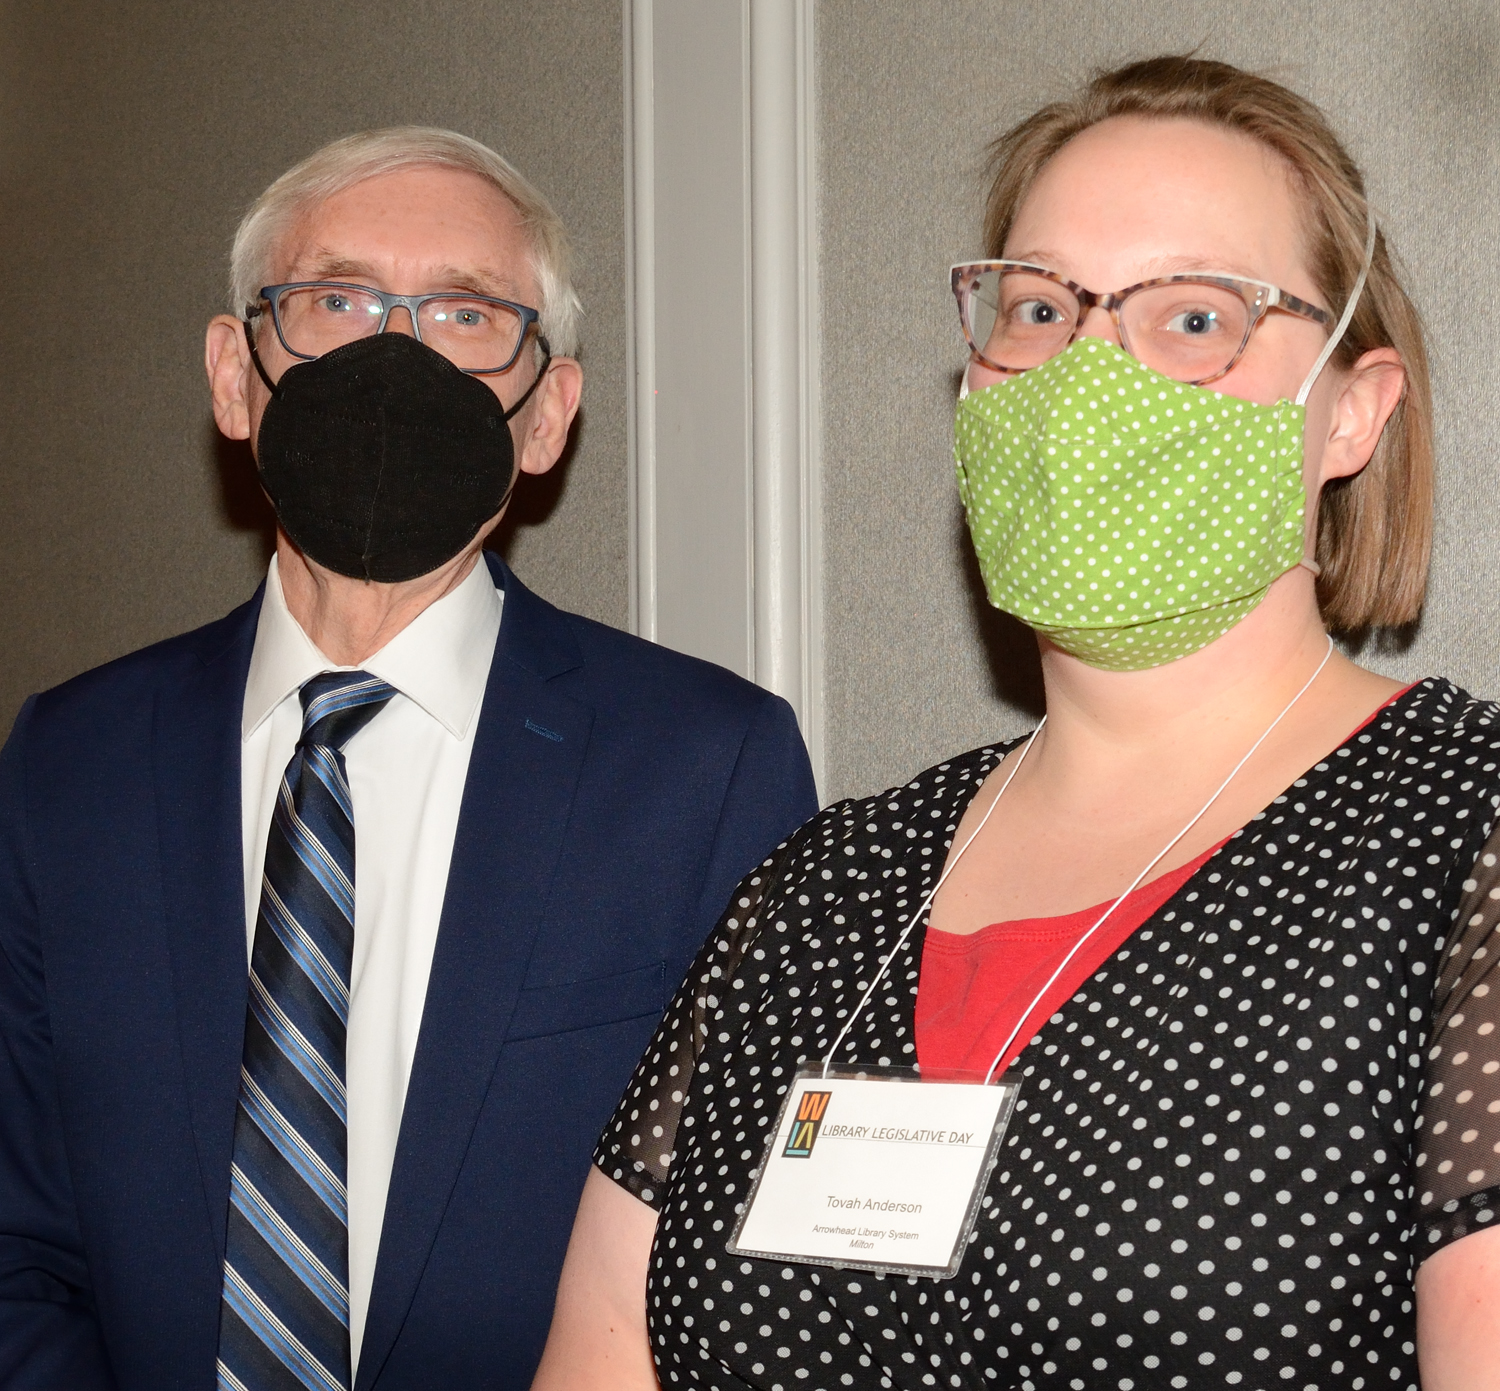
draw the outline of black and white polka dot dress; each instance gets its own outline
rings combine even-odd
[[[663,1021],[595,1155],[600,1169],[660,1212],[649,1277],[647,1314],[664,1388],[1151,1388],[1417,1388],[1413,1276],[1422,1255],[1489,1222],[1500,1195],[1500,972],[1500,873],[1490,835],[1500,801],[1500,709],[1430,680],[1406,693],[1238,832],[1039,1031],[1012,1070],[1024,1087],[958,1276],[940,1281],[728,1256],[724,1251],[786,1089],[799,1063],[821,1058],[942,865],[964,808],[1005,750],[979,749],[880,796],[827,809],[746,880]],[[912,1063],[921,927],[849,1034],[840,1063]]]

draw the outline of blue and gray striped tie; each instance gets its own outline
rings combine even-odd
[[[349,1391],[351,1360],[349,1331],[345,1052],[354,932],[354,824],[343,747],[396,693],[391,686],[361,671],[319,675],[302,687],[303,733],[280,786],[269,835],[250,967],[248,1008],[234,1146],[218,1359],[219,1391]]]

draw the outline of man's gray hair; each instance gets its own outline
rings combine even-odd
[[[539,329],[556,355],[576,354],[581,304],[571,282],[571,248],[561,220],[541,193],[499,154],[469,137],[442,128],[402,126],[354,134],[326,145],[283,174],[260,195],[238,226],[230,256],[232,312],[240,316],[274,274],[271,261],[278,244],[299,217],[315,205],[367,179],[412,166],[436,166],[472,172],[489,182],[516,208],[531,245],[531,263],[541,299]]]

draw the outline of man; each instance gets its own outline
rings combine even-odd
[[[740,877],[816,806],[806,755],[786,704],[728,673],[555,610],[482,549],[520,474],[543,474],[560,458],[582,388],[564,234],[546,202],[491,150],[449,132],[404,128],[336,141],[273,184],[244,219],[232,253],[236,315],[211,322],[206,350],[216,421],[228,437],[250,440],[278,521],[276,554],[262,590],[223,620],[95,670],[26,703],[0,761],[0,1382],[7,1390],[526,1387],[540,1352],[565,1243],[591,1149],[668,997]]]

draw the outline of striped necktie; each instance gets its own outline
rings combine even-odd
[[[219,1391],[348,1391],[352,1375],[349,1331],[345,1052],[354,933],[354,821],[343,747],[396,693],[391,686],[362,672],[336,672],[318,676],[302,686],[303,730],[279,789],[269,834],[250,966],[248,1007],[235,1133],[218,1358]]]

